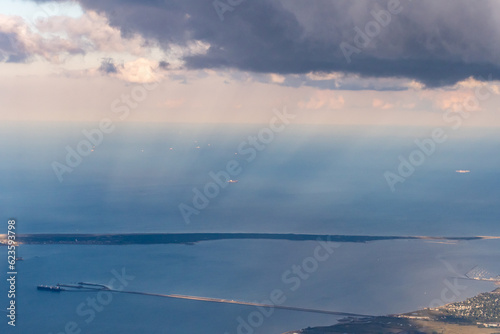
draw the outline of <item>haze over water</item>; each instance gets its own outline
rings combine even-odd
[[[496,190],[496,168],[500,159],[498,139],[492,134],[483,138],[477,136],[478,130],[465,130],[437,147],[436,152],[425,160],[405,182],[396,184],[392,193],[384,176],[385,171],[397,172],[400,156],[405,158],[416,149],[415,138],[427,138],[432,128],[410,128],[403,130],[365,127],[347,131],[334,127],[294,126],[276,135],[274,140],[251,161],[247,162],[248,155],[235,155],[240,144],[246,141],[249,135],[256,135],[262,127],[233,125],[209,128],[182,126],[130,125],[120,124],[74,171],[63,175],[63,183],[59,182],[51,166],[52,161],[65,162],[66,145],[74,147],[83,138],[80,125],[51,126],[36,130],[26,128],[3,128],[1,144],[5,157],[0,163],[5,173],[0,174],[5,196],[0,205],[5,215],[17,208],[22,233],[185,232],[266,232],[376,235],[421,235],[444,236],[498,235],[496,220],[500,212],[497,204],[500,195]],[[203,192],[205,184],[214,181],[208,173],[225,171],[227,162],[234,159],[239,162],[243,171],[236,177],[239,183],[230,183],[198,214],[190,215],[191,224],[186,224],[179,209],[179,203],[193,206],[194,188]],[[466,174],[455,173],[460,169],[471,170]]]

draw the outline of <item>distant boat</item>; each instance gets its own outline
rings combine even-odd
[[[56,286],[38,285],[37,288],[39,290],[47,291],[58,292],[62,291],[65,290],[60,287]]]

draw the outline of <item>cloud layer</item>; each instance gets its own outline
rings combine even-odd
[[[36,29],[19,16],[9,16],[0,14],[0,60],[10,62],[27,62],[36,55],[54,63],[61,63],[67,54],[83,54],[94,51],[109,52],[126,52],[138,56],[145,53],[144,46],[145,42],[138,34],[130,35],[128,39],[122,37],[119,29],[109,26],[106,18],[92,11],[89,11],[79,18],[74,18],[63,16],[57,16],[47,17],[42,20],[37,20],[34,25]]]
[[[31,31],[31,30],[21,17],[8,16],[0,14],[0,61],[13,62],[23,62],[34,55],[40,56],[52,62],[59,62],[59,57],[62,53],[77,54],[85,52],[80,46],[72,40],[55,37],[47,39]]]
[[[234,0],[173,0],[167,1],[145,0],[78,0],[84,8],[104,13],[112,26],[118,27],[124,36],[132,36],[137,33],[147,40],[157,41],[166,49],[172,44],[184,45],[197,41],[203,42],[210,46],[206,53],[184,56],[187,68],[232,68],[245,71],[281,74],[304,74],[312,72],[330,73],[335,72],[359,75],[363,77],[390,77],[414,79],[431,87],[450,85],[472,76],[476,78],[485,77],[491,74],[494,79],[500,79],[500,27],[497,19],[500,15],[500,3],[490,0],[475,2],[463,0],[421,1],[401,0],[378,1],[366,0],[311,1],[289,0],[254,0],[250,1]]]

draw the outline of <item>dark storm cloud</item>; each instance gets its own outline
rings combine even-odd
[[[223,0],[215,2],[219,11],[215,9],[213,0],[79,0],[84,8],[103,12],[109,18],[112,25],[119,27],[124,35],[139,33],[147,38],[155,39],[166,48],[171,43],[185,44],[190,41],[199,40],[209,43],[211,47],[206,54],[185,57],[186,65],[190,68],[231,68],[262,73],[301,74],[313,71],[326,72],[335,71],[356,74],[366,77],[394,77],[415,79],[431,87],[451,84],[471,76],[478,78],[490,75],[495,79],[500,79],[499,40],[499,26],[496,22],[500,7],[496,1],[436,0],[411,1],[401,0],[400,5],[394,5],[394,1],[348,0],[331,1],[315,0],[308,1],[296,0]],[[371,22],[376,22],[373,12],[387,11],[389,2],[397,9],[384,24]],[[374,29],[368,39],[364,36],[366,27]],[[344,52],[340,47],[343,42]]]

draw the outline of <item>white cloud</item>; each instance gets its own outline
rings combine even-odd
[[[315,110],[324,109],[339,109],[345,106],[345,102],[344,97],[333,92],[329,91],[321,90],[322,91],[317,91],[307,100],[301,100],[298,104],[299,107],[303,109]]]
[[[163,77],[156,69],[158,66],[158,62],[143,58],[139,58],[133,61],[124,63],[119,69],[115,76],[120,79],[128,82],[141,83],[147,83],[151,82],[158,81]]]
[[[59,16],[47,17],[43,20],[36,21],[36,31],[34,31],[24,19],[18,16],[0,15],[0,33],[10,39],[10,46],[4,43],[0,46],[5,57],[12,61],[27,61],[38,55],[51,63],[62,63],[67,54],[83,54],[91,52],[113,52],[126,53],[138,56],[142,56],[150,52],[151,47],[145,47],[144,39],[138,35],[134,35],[129,38],[124,38],[118,29],[110,26],[108,20],[102,15],[90,11],[79,17]]]
[[[66,39],[77,43],[83,49],[88,52],[92,51],[111,52],[126,52],[135,55],[144,55],[147,51],[144,46],[146,41],[137,34],[125,39],[121,34],[120,30],[114,27],[110,26],[107,18],[93,11],[87,11],[85,14],[77,18],[65,16],[52,16],[36,23],[36,25],[39,31],[45,34],[60,34],[65,35]]]
[[[310,80],[318,81],[329,80],[335,80],[342,79],[345,75],[345,74],[338,72],[327,73],[321,72],[311,72],[306,75]]]
[[[64,54],[72,54],[83,53],[84,51],[80,45],[71,40],[62,38],[58,36],[54,36],[50,38],[45,38],[38,34],[33,32],[22,18],[17,16],[9,16],[0,14],[0,32],[4,37],[4,39],[8,39],[11,45],[5,45],[5,42],[1,47],[5,60],[16,61],[24,61],[28,59],[32,56],[39,56],[51,62],[57,63],[61,62],[61,56]]]
[[[285,77],[281,75],[273,73],[270,74],[271,82],[276,83],[282,84],[285,80]]]
[[[53,63],[63,63],[67,54],[79,54],[96,53],[101,56],[111,53],[121,54],[125,58],[132,56],[145,58],[150,57],[168,62],[172,68],[180,68],[183,64],[182,58],[188,55],[205,54],[211,45],[201,41],[192,41],[183,46],[171,45],[167,48],[163,49],[153,41],[146,42],[144,38],[137,34],[125,38],[118,29],[110,25],[106,17],[93,11],[88,11],[79,17],[61,16],[50,16],[35,22],[35,29],[31,28],[29,23],[19,16],[0,15],[0,52],[3,56],[3,60],[18,61],[34,60],[37,55]],[[125,64],[127,72],[140,71],[137,67],[141,64]],[[135,76],[142,76],[137,72]]]
[[[394,108],[394,104],[392,104],[383,100],[376,98],[372,100],[372,107],[385,110]]]

